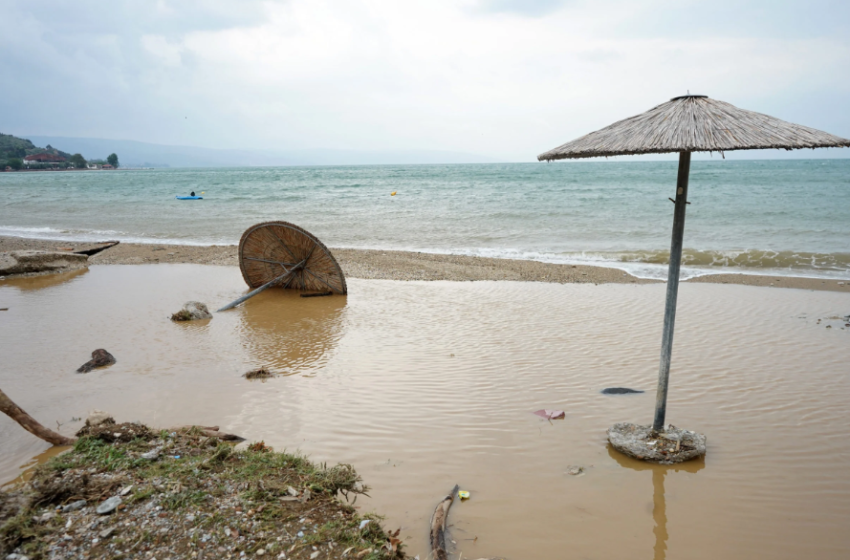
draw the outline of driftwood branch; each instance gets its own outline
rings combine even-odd
[[[441,502],[436,507],[433,515],[431,519],[430,538],[430,542],[434,560],[448,560],[448,554],[446,550],[445,539],[445,532],[448,513],[454,498],[460,488],[457,484],[453,489],[450,495],[445,496]]]
[[[4,392],[0,389],[0,411],[7,415],[25,429],[37,437],[53,445],[62,446],[74,445],[76,438],[66,437],[45,427],[33,418],[11,400]],[[167,431],[173,432],[190,430],[196,427],[204,436],[220,439],[224,441],[245,441],[240,436],[219,431],[219,426],[196,426],[188,425],[171,428]]]
[[[18,406],[0,389],[0,410],[14,420],[26,430],[43,440],[54,445],[64,446],[65,445],[73,445],[75,439],[63,436],[43,426]]]

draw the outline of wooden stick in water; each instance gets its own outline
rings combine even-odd
[[[63,436],[43,426],[18,406],[0,389],[0,411],[6,414],[22,427],[37,437],[54,445],[73,445],[76,439]]]
[[[441,502],[436,507],[433,515],[431,519],[430,538],[430,542],[434,560],[448,560],[448,554],[446,550],[445,539],[445,532],[448,512],[459,489],[457,484],[453,489],[450,495],[445,496]]]

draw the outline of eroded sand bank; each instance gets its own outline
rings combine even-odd
[[[494,280],[527,281],[557,283],[657,283],[658,281],[638,278],[617,269],[604,267],[563,265],[532,261],[399,251],[366,250],[331,248],[347,277],[369,279],[410,280],[440,280],[461,281]],[[236,246],[212,246],[156,245],[123,243],[91,258],[92,264],[139,264],[182,263],[224,265],[238,266]],[[733,274],[714,274],[691,279],[687,281],[835,291],[850,293],[850,281],[826,280],[811,278],[785,277]],[[53,250],[58,248],[87,247],[91,245],[0,236],[0,252],[26,249]]]
[[[651,420],[665,285],[421,282],[349,279],[350,296],[306,299],[275,289],[205,323],[174,324],[167,317],[187,300],[202,300],[214,308],[246,291],[238,270],[231,266],[165,265],[157,266],[96,266],[64,275],[0,281],[0,351],[3,355],[2,386],[8,395],[45,424],[70,434],[90,408],[106,409],[124,420],[139,420],[154,426],[207,423],[281,449],[301,449],[315,461],[350,462],[373,488],[364,506],[387,516],[387,528],[401,527],[410,554],[426,557],[426,524],[436,501],[457,483],[473,497],[451,509],[454,556],[541,559],[568,557],[611,558],[845,558],[850,547],[850,483],[846,476],[847,457],[835,443],[846,439],[850,379],[845,370],[850,331],[839,318],[850,313],[848,294],[713,284],[681,285],[668,414],[671,423],[708,434],[707,458],[677,467],[649,466],[620,456],[606,447],[605,429],[615,422]],[[0,478],[8,480],[47,447],[4,417],[0,419]],[[116,365],[81,376],[72,372],[101,346],[117,357]],[[240,375],[262,365],[282,375],[265,382],[249,382]],[[540,408],[565,409],[566,420],[547,422],[530,413]],[[645,394],[605,396],[598,392],[609,385],[647,390]],[[585,467],[580,476],[568,475],[571,466]]]

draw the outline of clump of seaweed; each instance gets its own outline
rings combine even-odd
[[[193,320],[193,316],[189,311],[185,309],[181,309],[181,310],[171,315],[171,320],[180,322],[185,321],[189,321]]]

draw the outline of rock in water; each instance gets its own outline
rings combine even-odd
[[[105,367],[116,363],[116,359],[109,352],[104,349],[98,349],[92,352],[92,359],[81,366],[77,371],[77,373],[87,373],[91,371],[95,368]]]
[[[661,464],[671,464],[683,462],[702,456],[706,453],[706,439],[705,435],[668,425],[664,430],[656,432],[649,426],[645,426],[628,423],[618,423],[607,430],[608,438],[610,443],[617,451],[634,458]]]
[[[641,390],[636,390],[628,388],[618,387],[612,388],[606,388],[601,391],[602,394],[630,394],[645,393]]]
[[[204,303],[192,301],[190,301],[184,304],[183,309],[172,315],[171,319],[174,321],[189,321],[205,319],[210,319],[213,317]]]
[[[88,256],[64,252],[30,251],[14,251],[7,253],[0,253],[0,276],[20,274],[46,272],[59,272],[87,266]]]

